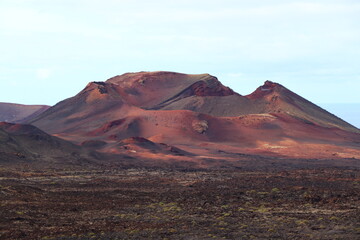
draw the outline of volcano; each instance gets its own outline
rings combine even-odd
[[[32,119],[30,123],[46,132],[79,145],[92,146],[99,152],[114,154],[124,153],[136,158],[158,158],[192,162],[201,165],[206,164],[202,159],[214,159],[232,163],[237,162],[240,155],[263,156],[279,158],[322,159],[360,159],[360,130],[279,84],[268,80],[252,93],[244,96],[223,85],[217,78],[208,74],[186,74],[170,72],[140,72],[138,73],[128,73],[108,79],[104,82],[91,82],[75,96],[64,100]],[[173,153],[170,149],[177,149]]]

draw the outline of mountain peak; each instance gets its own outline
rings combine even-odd
[[[98,82],[94,81],[87,84],[87,86],[77,95],[82,97],[84,101],[89,102],[91,102],[103,100],[117,100],[121,99],[121,94],[118,89],[118,86],[115,84],[104,82]]]
[[[274,87],[278,84],[269,80],[267,80],[263,83],[265,84],[261,87]]]
[[[158,82],[169,84],[173,83],[186,82],[193,80],[204,80],[215,79],[217,78],[206,73],[204,74],[187,74],[175,72],[165,71],[158,71],[148,72],[142,71],[140,72],[131,72],[116,76],[111,78],[106,81],[107,83],[111,83],[123,86],[142,86],[149,85],[149,83]]]
[[[274,92],[278,91],[285,88],[280,84],[276,83],[269,80],[266,80],[262,86],[258,87],[255,91],[250,94],[246,96],[249,99],[254,99],[254,100],[262,98],[267,95]]]
[[[268,80],[267,79],[261,87],[263,89],[273,89],[280,88],[284,88],[281,84]]]
[[[116,85],[124,93],[123,95],[128,102],[136,106],[148,109],[177,99],[177,100],[193,96],[227,96],[236,94],[234,91],[227,87],[223,86],[217,78],[209,74],[189,74],[161,71],[155,72],[148,72],[126,73],[109,79],[104,83],[110,83]]]

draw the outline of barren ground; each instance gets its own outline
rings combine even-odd
[[[124,170],[108,169],[70,170],[19,170],[2,168],[0,172],[0,239],[225,239],[360,239],[360,170],[336,169],[269,171],[185,171],[130,169]]]

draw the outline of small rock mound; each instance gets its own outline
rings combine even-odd
[[[208,129],[208,122],[205,120],[195,120],[197,121],[193,121],[192,126],[193,129],[197,132],[201,134],[204,134]]]

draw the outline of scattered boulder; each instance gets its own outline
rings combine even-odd
[[[193,121],[192,126],[195,131],[201,134],[203,134],[207,131],[208,127],[208,122],[205,120],[196,120],[198,121]]]

